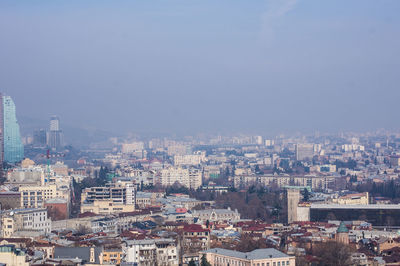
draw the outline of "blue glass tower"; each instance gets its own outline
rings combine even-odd
[[[24,156],[24,148],[21,139],[19,126],[16,117],[16,110],[15,105],[13,101],[10,96],[2,96],[3,126],[3,143],[4,161],[10,163],[14,163],[18,162],[22,160]]]

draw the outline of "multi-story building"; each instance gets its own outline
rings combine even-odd
[[[47,184],[42,186],[23,186],[19,187],[19,191],[21,196],[21,207],[28,208],[34,208],[43,207],[45,201],[49,199],[60,198],[65,199],[69,204],[70,200],[70,196],[71,192],[69,187],[65,186],[58,186],[55,184]]]
[[[30,263],[26,261],[26,256],[25,252],[21,250],[16,248],[15,245],[1,245],[0,248],[0,260],[4,265],[23,266],[28,266],[29,264]]]
[[[301,176],[279,175],[270,175],[262,176],[250,175],[248,176],[244,175],[234,176],[234,186],[237,188],[246,188],[252,185],[273,186],[281,187],[290,186],[298,186],[309,187],[315,190],[325,190],[334,184],[335,178],[329,175],[307,175]]]
[[[199,252],[206,250],[210,248],[210,233],[209,229],[205,229],[200,225],[195,224],[191,224],[184,226],[183,231],[183,235],[181,244],[182,252],[182,261],[185,265],[185,263],[189,263],[192,259],[197,258]]]
[[[197,210],[193,210],[193,217],[196,217],[204,221],[216,222],[217,221],[236,221],[240,220],[240,214],[237,210],[233,211],[229,208],[227,209],[215,209]]]
[[[175,166],[188,165],[198,165],[205,161],[206,159],[205,152],[201,152],[197,154],[185,155],[175,155],[174,158],[174,164]]]
[[[24,156],[24,149],[20,134],[20,131],[16,116],[16,110],[15,105],[13,101],[10,96],[5,96],[0,94],[0,147],[0,162],[5,161],[9,163],[14,163],[18,162],[22,160]]]
[[[26,209],[17,209],[8,211],[1,214],[1,221],[2,237],[10,237],[19,231],[34,231],[39,232],[45,234],[50,233],[51,229],[51,219],[49,219],[47,213],[47,209],[39,209],[30,208]]]
[[[60,122],[58,117],[56,116],[52,116],[50,122],[50,130],[48,134],[47,143],[50,148],[54,150],[59,150],[63,145],[63,134],[61,129],[60,128]]]
[[[232,265],[251,266],[255,265],[260,266],[295,266],[295,256],[290,256],[277,250],[273,248],[261,249],[257,249],[250,252],[242,252],[231,250],[224,249],[220,248],[216,248],[200,252],[200,260],[204,255],[208,262],[215,266]]]
[[[176,182],[186,187],[191,189],[195,189],[199,188],[202,184],[202,173],[200,170],[193,168],[192,168],[171,167],[166,169],[161,170],[161,185],[164,186],[171,186]]]
[[[14,186],[19,186],[24,185],[22,186],[31,185],[38,186],[43,184],[44,182],[44,171],[42,167],[38,167],[20,168],[15,168],[7,172],[7,179],[6,183],[8,184],[12,184]]]
[[[135,210],[135,186],[131,183],[113,183],[103,187],[93,187],[85,189],[82,193],[81,200],[82,201],[81,208],[81,213],[87,212],[91,212],[101,214],[108,214],[118,212],[129,212]]]
[[[34,131],[33,140],[34,145],[36,145],[40,147],[45,147],[47,143],[47,133],[45,129],[42,129]]]
[[[175,266],[179,265],[179,256],[177,247],[175,241],[172,239],[168,239],[163,238],[159,239],[133,240],[126,241],[125,250],[127,263],[133,263],[134,265],[149,266],[156,265]]]
[[[296,144],[295,149],[296,156],[296,160],[311,160],[313,157],[315,153],[314,152],[314,144]]]
[[[121,249],[104,249],[103,252],[103,263],[105,264],[120,265],[123,255],[123,253]]]
[[[346,205],[368,205],[369,203],[369,193],[367,192],[363,192],[365,193],[358,193],[350,194],[343,196],[340,197],[336,199],[332,199],[333,204],[334,203]]]

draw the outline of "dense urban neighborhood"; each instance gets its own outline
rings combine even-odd
[[[59,118],[53,116],[48,130],[40,129],[25,137],[11,134],[13,144],[3,144],[4,170],[0,194],[1,214],[0,260],[8,265],[241,265],[261,266],[312,265],[396,265],[400,260],[400,135],[383,131],[365,134],[343,133],[337,135],[287,136],[268,138],[262,136],[208,137],[187,137],[183,139],[162,138],[142,139],[138,138],[111,138],[107,144],[97,143],[82,149],[65,146]],[[2,111],[15,119],[3,124],[4,132],[10,127],[19,128],[12,109]],[[4,107],[12,100],[4,97]]]

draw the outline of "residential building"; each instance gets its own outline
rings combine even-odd
[[[121,249],[104,249],[103,252],[103,263],[106,264],[120,265],[123,255],[123,253]]]
[[[232,265],[245,266],[255,266],[253,265],[262,266],[295,266],[295,256],[290,256],[277,250],[273,248],[261,249],[257,249],[250,252],[242,252],[230,250],[219,248],[216,248],[200,252],[199,259],[204,255],[209,263],[214,266]]]
[[[160,239],[131,240],[126,241],[125,246],[126,259],[125,259],[127,263],[131,263],[143,266],[161,265],[170,266],[175,266],[179,265],[179,256],[177,246],[174,239],[170,239],[162,238]]]
[[[182,258],[182,263],[189,263],[192,259],[198,255],[198,252],[206,250],[210,248],[210,230],[204,228],[200,225],[194,224],[190,224],[183,227],[183,239],[182,237],[181,247],[183,251]]]
[[[17,248],[13,245],[0,245],[0,264],[4,265],[17,266],[29,266],[29,264],[26,260],[26,256],[25,252],[20,249]]]
[[[313,158],[314,154],[314,144],[310,144],[306,143],[308,144],[296,144],[295,148],[296,160],[300,161],[303,160],[310,160]]]
[[[214,209],[198,210],[194,210],[192,211],[193,215],[193,217],[196,217],[204,221],[214,222],[219,221],[236,221],[240,220],[240,214],[237,210],[233,211],[229,208],[227,209]]]
[[[23,186],[19,187],[19,190],[21,198],[21,207],[28,208],[34,208],[43,207],[45,201],[49,199],[60,198],[65,199],[68,204],[69,209],[70,197],[71,192],[68,186],[57,186],[57,184],[47,184],[42,186]]]
[[[82,201],[81,208],[81,213],[87,212],[91,212],[99,214],[108,214],[116,212],[130,212],[135,210],[135,186],[131,183],[111,183],[104,187],[95,187],[87,188],[82,192],[81,201]]]
[[[51,219],[48,218],[47,209],[41,209],[29,208],[27,209],[19,209],[11,210],[1,213],[1,227],[2,237],[11,237],[16,233],[20,231],[35,231],[44,234],[50,233],[51,229]]]
[[[195,189],[199,188],[202,184],[202,173],[200,170],[193,168],[192,168],[171,167],[166,169],[161,170],[161,185],[164,186],[171,186],[176,182],[186,187],[191,189]]]

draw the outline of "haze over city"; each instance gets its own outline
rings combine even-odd
[[[0,266],[96,266],[381,266],[400,265],[400,89],[400,0],[147,0],[143,1],[105,0],[56,1],[44,0],[0,1]]]
[[[362,131],[382,128],[398,130],[399,97],[400,27],[400,1],[300,1],[293,0],[271,1],[206,1],[199,1],[0,1],[0,89],[14,99],[17,106],[17,114],[23,122],[30,119],[45,121],[53,114],[59,115],[65,125],[103,130],[118,134],[133,132],[148,132],[186,134],[202,133],[259,132],[269,134],[284,132],[313,132]]]

